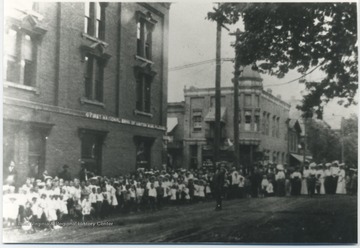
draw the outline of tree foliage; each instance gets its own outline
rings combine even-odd
[[[306,130],[307,134],[306,137],[307,147],[313,156],[313,159],[317,162],[327,162],[337,160],[341,160],[341,152],[344,148],[344,161],[348,167],[357,167],[358,161],[358,117],[353,114],[350,118],[342,120],[342,127],[338,130],[331,129],[326,123],[320,120],[311,119],[307,119],[306,124]]]
[[[353,114],[355,115],[350,116],[350,118],[346,119],[343,120],[341,137],[342,136],[344,144],[344,157],[345,163],[354,167],[357,167],[358,163],[358,119],[357,115]]]
[[[340,136],[329,127],[325,122],[317,120],[311,119],[306,120],[306,138],[307,148],[311,153],[314,158],[312,159],[318,163],[324,162],[323,163],[336,160],[340,160],[341,154],[341,149]]]
[[[233,24],[242,19],[246,30],[239,35],[234,45],[238,54],[237,58],[242,66],[257,63],[259,70],[281,78],[291,70],[295,69],[300,73],[305,74],[318,67],[326,76],[315,82],[305,82],[308,94],[303,99],[300,109],[308,115],[315,113],[321,119],[323,107],[331,98],[342,98],[341,104],[347,106],[356,103],[354,99],[358,85],[358,75],[357,22],[356,3],[349,3],[344,2],[340,3],[220,3],[214,11],[208,13],[208,19],[226,24]]]

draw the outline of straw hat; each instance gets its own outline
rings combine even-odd
[[[282,164],[278,164],[276,167],[277,170],[284,170],[284,166]]]

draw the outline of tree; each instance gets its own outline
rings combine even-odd
[[[307,148],[311,153],[315,162],[319,163],[323,163],[340,159],[341,155],[341,148],[340,135],[330,128],[330,126],[321,120],[309,119],[306,122],[306,133],[307,131],[306,138]]]
[[[282,77],[291,70],[295,69],[302,74],[310,73],[314,68],[318,68],[327,75],[318,82],[305,82],[308,94],[303,99],[300,109],[307,115],[317,114],[317,118],[322,118],[323,106],[333,98],[341,98],[340,104],[349,105],[356,104],[354,97],[357,91],[358,79],[357,20],[356,3],[349,3],[344,2],[340,3],[220,3],[214,11],[208,13],[208,19],[226,24],[235,24],[241,17],[245,27],[245,31],[238,38],[234,45],[239,55],[237,59],[241,65],[257,64],[261,72]]]
[[[344,119],[342,125],[342,136],[344,148],[344,160],[346,164],[353,167],[357,167],[358,163],[358,119],[357,115],[353,114],[348,119]]]

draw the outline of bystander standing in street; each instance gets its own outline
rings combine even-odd
[[[214,188],[213,192],[216,200],[216,206],[215,210],[220,211],[218,210],[222,210],[222,200],[224,188],[225,178],[225,169],[223,164],[219,165],[215,173],[213,178]]]

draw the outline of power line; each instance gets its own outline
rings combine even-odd
[[[214,59],[210,59],[208,60],[200,61],[195,63],[187,64],[180,66],[173,67],[169,68],[169,72],[171,71],[175,71],[179,70],[186,69],[193,67],[210,63],[216,60]],[[323,63],[321,63],[313,69],[307,73],[297,78],[284,83],[276,84],[266,85],[266,87],[275,87],[284,85],[289,84],[303,78],[308,75],[315,71],[316,69],[320,67]],[[234,58],[222,58],[222,63],[226,61],[234,61]]]
[[[169,68],[169,71],[175,71],[189,68],[194,67],[196,66],[205,64],[210,63],[216,60],[215,58],[213,59],[211,59],[197,62],[183,65],[182,66],[178,66]],[[232,61],[235,59],[231,58],[222,58],[221,61]]]
[[[311,72],[306,73],[303,75],[295,79],[291,80],[287,82],[278,84],[266,85],[266,87],[269,87],[280,86],[292,83],[293,82],[298,81],[298,80],[303,78],[307,75],[311,74],[313,72],[319,67],[324,63],[322,63],[320,64],[310,71]]]
[[[209,59],[211,60],[206,60],[194,63],[182,65],[183,66],[178,66],[170,68],[169,67],[169,71],[175,71],[185,69],[196,66],[205,64],[215,61],[215,59]]]

